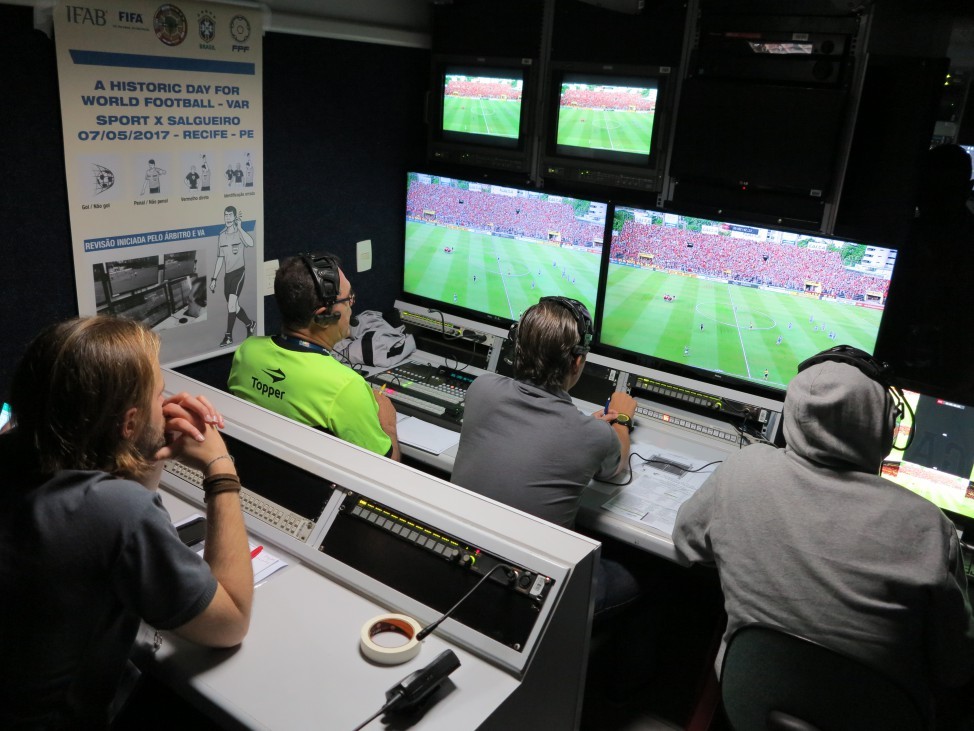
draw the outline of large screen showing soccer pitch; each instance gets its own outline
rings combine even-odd
[[[556,142],[558,153],[581,157],[598,157],[600,152],[626,154],[648,158],[650,153],[655,119],[658,88],[651,80],[626,80],[566,75],[561,81],[559,99]]]
[[[461,135],[480,135],[496,139],[499,145],[504,139],[514,144],[519,140],[524,76],[521,71],[509,71],[504,75],[505,69],[474,71],[447,68],[443,84],[443,132]]]
[[[896,258],[895,250],[815,236],[619,206],[615,211],[599,340],[601,344],[714,374],[780,389],[785,388],[802,360],[834,345],[848,344],[873,353]]]
[[[542,192],[448,178],[415,172],[408,173],[403,292],[474,317],[480,314],[513,321],[543,296],[563,296],[581,300],[594,316],[606,223],[607,204]]]
[[[964,405],[910,391],[903,391],[914,412],[912,422],[907,414],[898,426],[893,450],[883,464],[881,475],[928,499],[943,510],[974,519],[974,420],[974,407]],[[907,442],[911,431],[913,439]]]

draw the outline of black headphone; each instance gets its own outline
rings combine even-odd
[[[572,356],[586,355],[591,349],[591,345],[594,335],[594,330],[592,318],[584,304],[575,299],[559,296],[547,296],[541,298],[538,304],[545,302],[552,302],[568,310],[575,320],[579,336],[579,341],[572,349]],[[512,354],[516,351],[519,322],[515,322],[509,330],[508,339],[510,341]],[[513,364],[513,355],[505,359],[508,364]]]
[[[326,326],[340,318],[341,313],[330,311],[338,298],[340,290],[340,276],[339,272],[340,262],[336,256],[326,252],[303,253],[299,256],[310,272],[321,305],[316,306],[312,312],[312,318],[317,325]],[[320,306],[328,308],[329,312],[317,313]]]
[[[894,423],[888,426],[891,433],[900,419],[908,412],[911,424],[914,422],[914,411],[905,397],[901,388],[892,382],[893,374],[892,368],[885,362],[877,359],[865,351],[848,345],[839,345],[807,358],[796,367],[799,373],[813,365],[830,361],[844,363],[854,367],[884,388],[893,400],[896,408]],[[905,451],[911,444],[916,432],[915,428],[911,428],[906,444],[902,447],[893,447]]]

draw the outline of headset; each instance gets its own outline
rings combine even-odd
[[[545,302],[552,302],[569,311],[575,320],[579,336],[579,341],[572,349],[572,356],[586,355],[591,349],[591,345],[594,335],[594,330],[592,318],[585,305],[575,299],[559,296],[547,296],[541,298],[538,304]],[[508,338],[511,344],[511,355],[504,360],[509,364],[513,364],[513,354],[516,350],[519,322],[515,322],[510,328]]]
[[[332,312],[331,309],[338,299],[340,288],[339,259],[334,255],[324,252],[316,253],[303,253],[299,256],[310,272],[321,305],[316,305],[312,313],[312,318],[317,325],[326,326],[342,317],[340,312]],[[317,313],[320,306],[328,307],[329,312]]]
[[[890,427],[890,433],[904,416],[908,414],[912,425],[914,421],[914,411],[905,397],[901,388],[892,382],[893,376],[892,368],[885,362],[877,359],[865,351],[848,345],[839,345],[807,358],[796,367],[799,373],[814,365],[828,361],[844,363],[854,367],[884,388],[893,400],[896,408],[894,422]],[[916,428],[911,428],[904,447],[896,447],[894,438],[894,449],[905,451],[911,445],[916,432]]]

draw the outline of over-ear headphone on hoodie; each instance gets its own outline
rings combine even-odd
[[[312,317],[315,323],[322,326],[326,326],[340,318],[342,313],[331,311],[332,307],[338,298],[340,289],[339,259],[331,254],[321,252],[317,253],[304,253],[299,255],[309,270],[320,302],[313,310]],[[321,306],[329,309],[326,313],[316,313]]]
[[[891,424],[887,425],[891,434],[897,423],[908,412],[911,424],[914,420],[914,412],[900,388],[892,382],[892,369],[888,364],[875,358],[867,352],[849,345],[839,345],[807,358],[796,367],[799,373],[813,365],[830,361],[844,363],[852,366],[883,387],[895,404],[895,414]],[[915,428],[911,428],[906,444],[902,448],[894,447],[905,451],[911,444],[916,432]]]
[[[580,301],[570,298],[558,296],[546,296],[539,299],[539,304],[543,302],[551,302],[557,304],[571,313],[578,329],[579,341],[572,349],[572,356],[586,355],[591,349],[591,345],[594,335],[594,329],[592,319],[586,307]],[[515,322],[510,329],[508,337],[511,347],[510,351],[511,355],[505,359],[509,364],[513,364],[513,354],[516,350],[519,323]]]

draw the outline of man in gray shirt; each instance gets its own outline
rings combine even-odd
[[[613,393],[608,411],[599,410],[589,417],[578,411],[567,393],[580,379],[592,338],[592,325],[588,310],[578,301],[561,297],[545,297],[527,311],[513,330],[515,379],[491,373],[479,376],[467,390],[461,438],[452,476],[452,482],[567,528],[573,528],[581,495],[593,477],[610,478],[625,467],[629,453],[631,420],[635,410],[635,400],[624,392]],[[635,579],[616,562],[602,560],[596,578],[596,612],[611,609],[634,599],[638,593]]]

